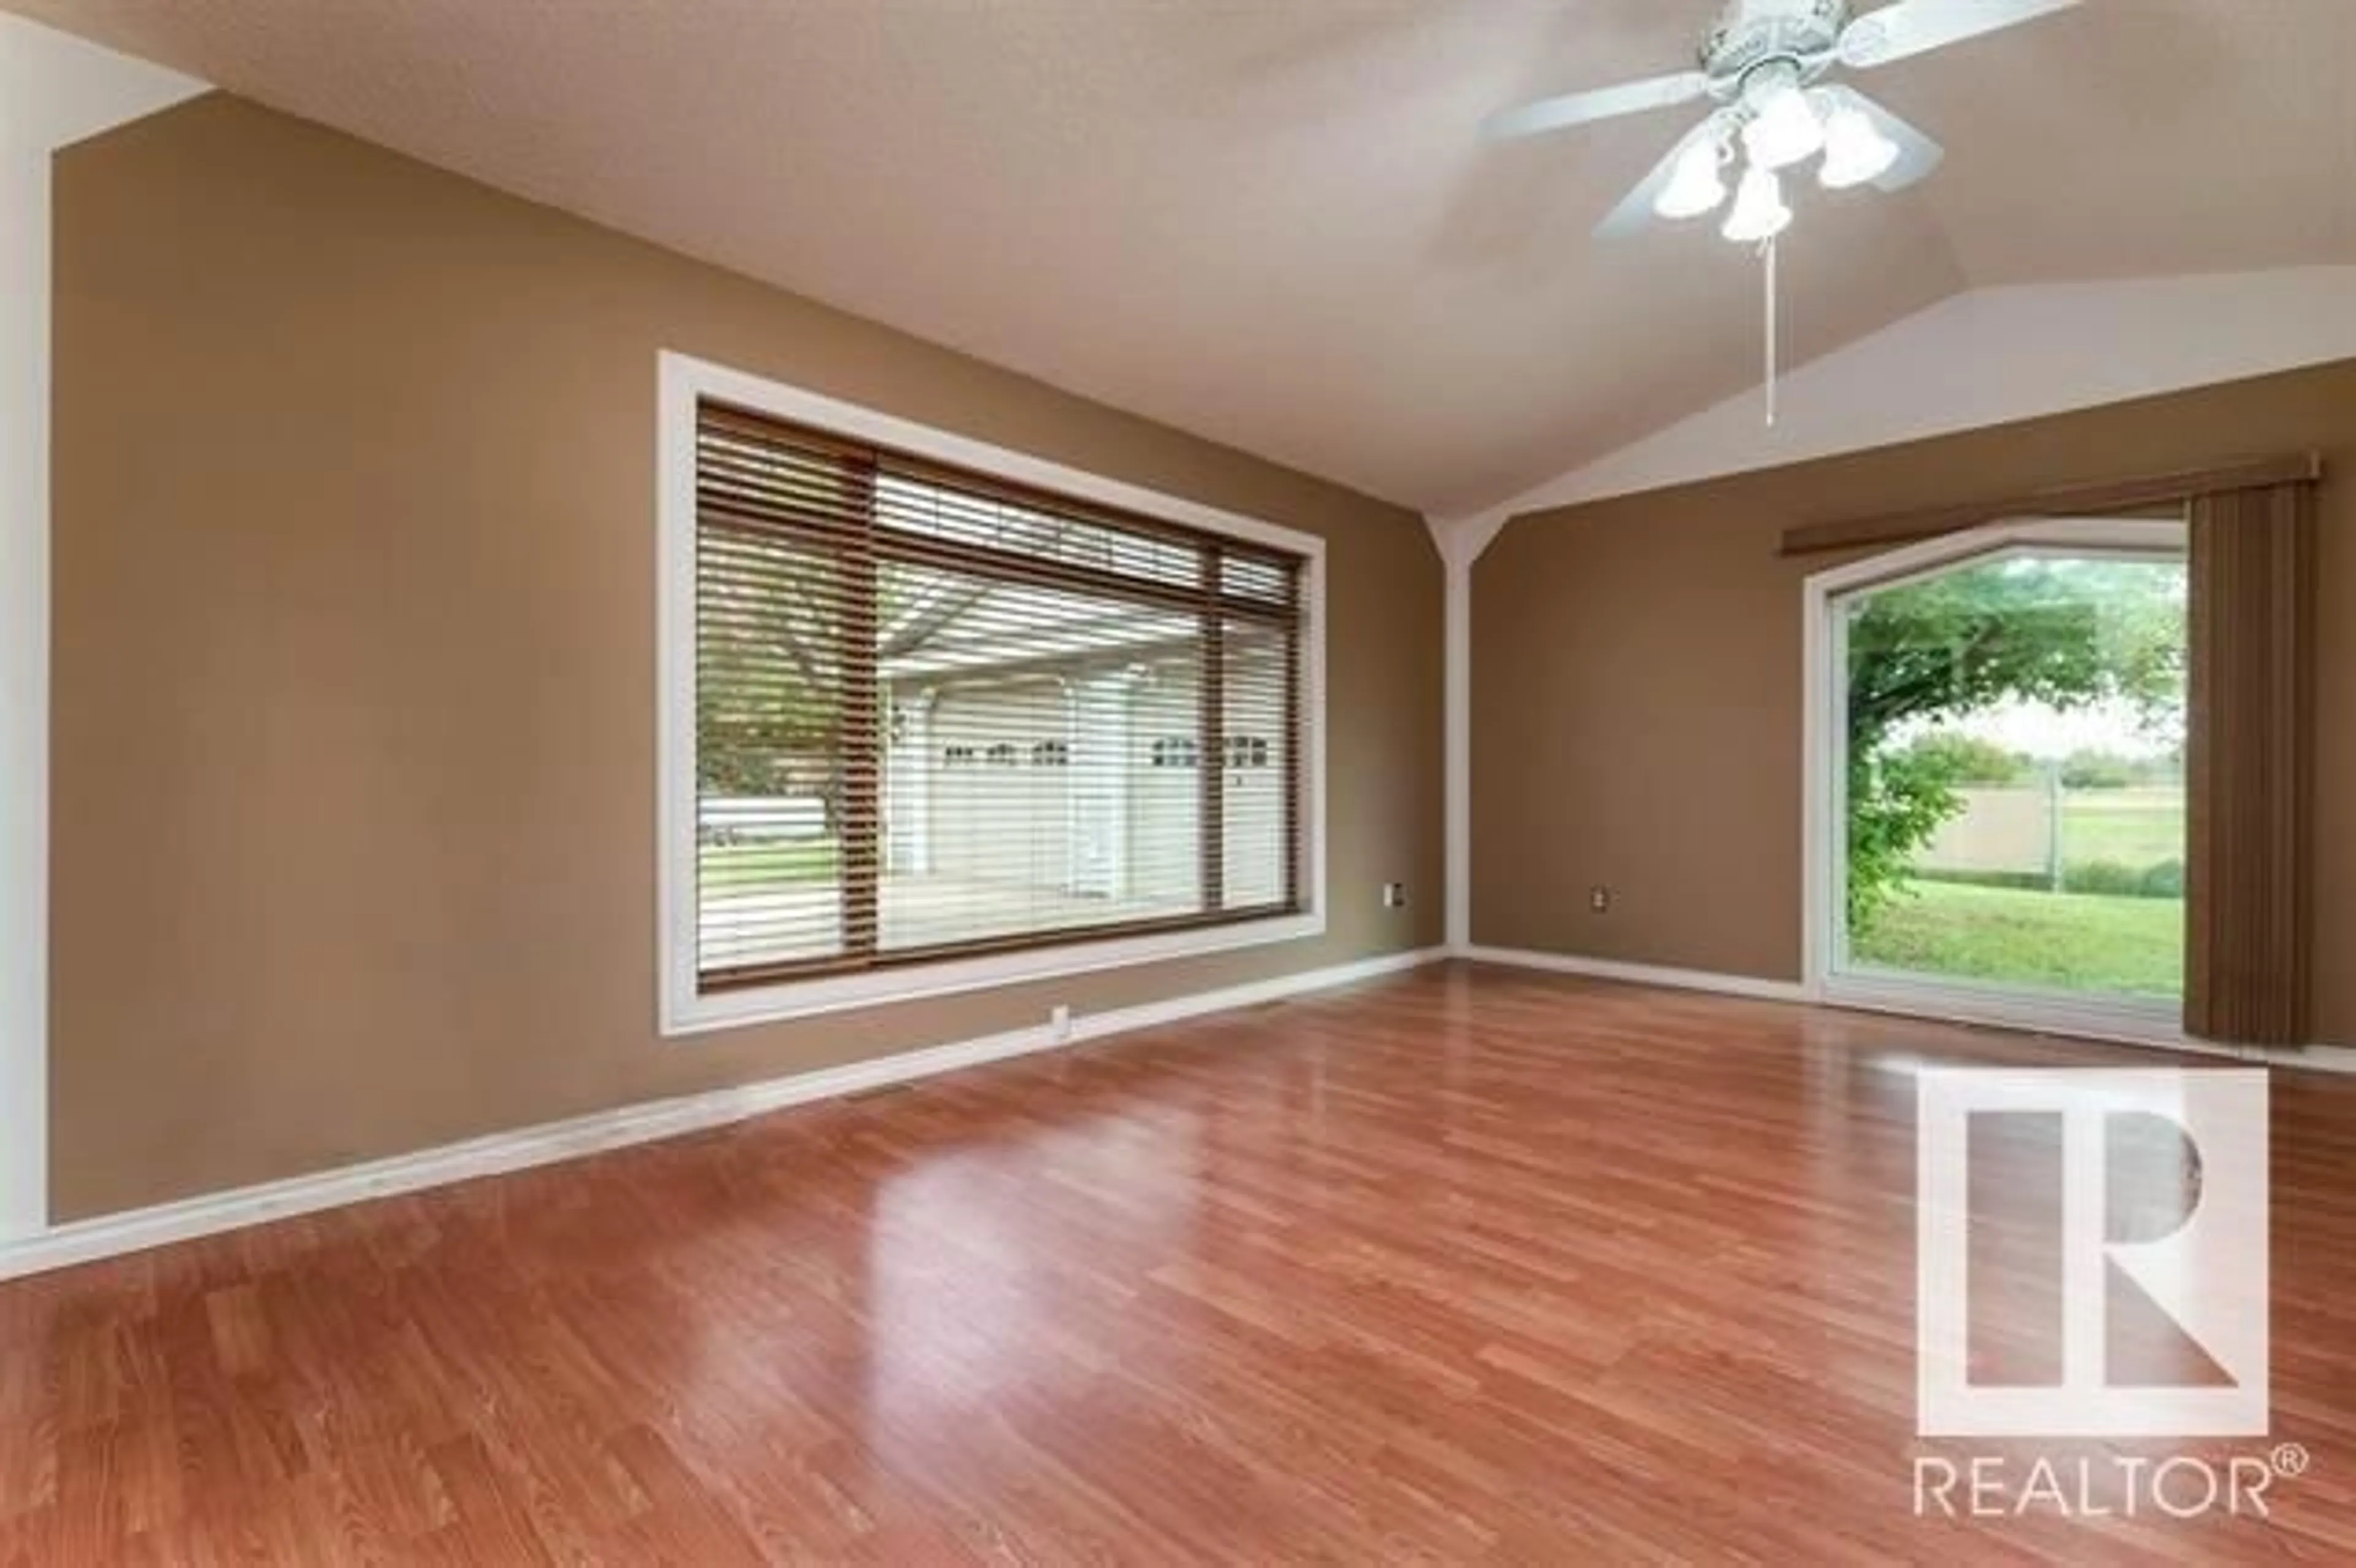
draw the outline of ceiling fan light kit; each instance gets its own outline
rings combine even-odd
[[[1718,106],[1683,138],[1596,228],[1600,238],[1633,234],[1651,218],[1687,220],[1717,210],[1728,198],[1724,167],[1740,155],[1746,165],[1720,232],[1729,241],[1760,246],[1768,266],[1770,419],[1772,423],[1774,241],[1794,220],[1779,176],[1821,153],[1818,184],[1834,191],[1866,186],[1894,193],[1929,176],[1944,155],[1938,143],[1851,86],[1828,80],[1837,71],[1872,69],[2075,6],[2081,0],[1900,0],[1858,13],[1852,0],[1729,0],[1722,17],[1702,43],[1695,70],[1539,101],[1495,114],[1484,126],[1490,139],[1521,138],[1623,115],[1709,100]]]
[[[1777,172],[1807,160],[1823,148],[1826,134],[1814,102],[1800,85],[1797,69],[1779,61],[1755,69],[1746,80],[1744,104],[1749,116],[1740,134],[1752,165]]]
[[[1484,126],[1491,139],[1517,139],[1621,116],[1707,101],[1716,106],[1597,227],[1601,238],[1631,235],[1655,216],[1689,219],[1715,209],[1725,197],[1721,166],[1740,155],[1751,166],[1782,172],[1823,153],[1819,184],[1837,189],[1869,184],[1883,191],[1898,191],[1929,176],[1944,155],[1936,141],[1836,77],[1837,73],[1875,69],[2072,7],[2082,0],[1899,0],[1859,12],[1854,0],[1729,0],[1725,11],[1698,50],[1697,69],[1547,99],[1494,114]]]
[[[1825,157],[1819,170],[1819,182],[1828,189],[1846,189],[1878,179],[1896,163],[1901,154],[1898,145],[1879,131],[1869,116],[1858,109],[1846,104],[1834,108],[1825,120]]]
[[[1745,174],[1721,231],[1725,239],[1737,243],[1764,243],[1783,232],[1793,222],[1794,213],[1783,197],[1781,180],[1772,170],[1754,164]]]
[[[1673,176],[1655,201],[1654,210],[1665,219],[1678,219],[1698,217],[1716,209],[1727,198],[1728,189],[1721,170],[1729,156],[1726,146],[1713,137],[1694,142],[1679,155]]]

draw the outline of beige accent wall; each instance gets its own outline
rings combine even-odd
[[[1576,507],[1514,520],[1476,564],[1473,585],[1472,933],[1478,944],[1785,980],[1802,976],[1803,580],[1832,561],[1778,558],[1778,536],[1787,528],[2308,448],[2322,450],[2332,473],[2321,495],[2318,548],[2317,956],[2312,1013],[2321,1040],[2356,1045],[2356,968],[2334,957],[2356,950],[2356,361],[2343,363]],[[1615,892],[1610,913],[1590,913],[1587,893],[1597,883]]]
[[[1040,1023],[1058,1001],[1085,1013],[1435,944],[1441,904],[1441,571],[1418,517],[222,95],[80,146],[60,159],[57,197],[52,1214],[67,1221],[616,1106]],[[655,1035],[655,393],[658,350],[680,351],[1324,537],[1330,541],[1331,931],[1318,941],[665,1043]],[[1378,907],[1386,879],[1411,884],[1409,911]]]

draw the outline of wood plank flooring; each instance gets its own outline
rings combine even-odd
[[[306,1219],[0,1287],[0,1563],[1423,1562],[2344,1560],[2356,1553],[2356,1080],[2275,1075],[2275,1438],[2304,1444],[2313,1468],[2272,1488],[2270,1519],[1917,1520],[1912,1457],[1962,1449],[1913,1436],[1912,1070],[1922,1061],[2167,1064],[2172,1058],[1460,966],[1178,1026],[594,1159]]]

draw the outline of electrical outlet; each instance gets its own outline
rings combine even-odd
[[[1071,1010],[1068,1006],[1059,1005],[1051,1008],[1049,1020],[1052,1037],[1058,1041],[1065,1041],[1071,1039],[1073,1030]]]
[[[1407,907],[1408,901],[1405,884],[1400,882],[1386,882],[1382,891],[1382,904],[1385,909],[1399,909]]]
[[[1610,912],[1612,901],[1612,893],[1610,888],[1601,884],[1591,887],[1590,896],[1590,908],[1592,912],[1601,914]]]

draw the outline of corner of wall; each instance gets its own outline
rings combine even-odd
[[[1471,832],[1472,571],[1478,558],[1510,519],[1510,513],[1500,509],[1453,519],[1427,517],[1426,523],[1442,560],[1445,580],[1444,648],[1445,689],[1446,942],[1450,953],[1462,956],[1471,946]]]
[[[184,101],[205,84],[17,17],[0,15],[0,688],[13,694],[0,715],[0,1243],[39,1233],[48,1228],[48,829],[50,278],[51,163],[57,149]]]

